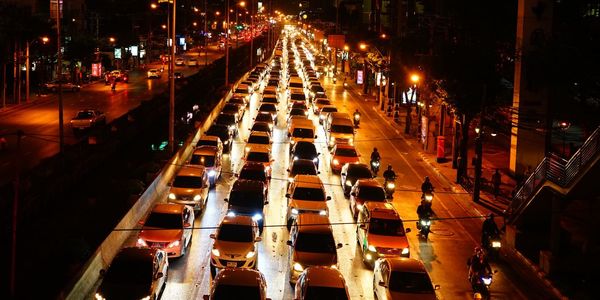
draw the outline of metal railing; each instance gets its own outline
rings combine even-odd
[[[588,138],[575,154],[568,160],[566,160],[552,153],[545,157],[538,165],[534,171],[516,193],[512,201],[509,209],[510,213],[510,218],[513,219],[520,214],[543,184],[548,180],[561,187],[566,187],[570,185],[583,168],[587,167],[587,165],[600,151],[600,127],[598,127]]]

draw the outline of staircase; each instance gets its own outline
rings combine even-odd
[[[533,201],[538,193],[545,187],[549,187],[562,194],[566,195],[574,185],[600,158],[600,127],[598,127],[588,138],[576,153],[568,160],[566,160],[552,153],[543,159],[515,195],[509,207],[509,212],[508,221],[514,223],[525,210]]]

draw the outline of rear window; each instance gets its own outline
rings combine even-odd
[[[311,161],[304,163],[294,163],[291,169],[290,175],[294,176],[297,175],[317,175],[317,171],[313,162]]]
[[[386,199],[385,191],[380,187],[368,186],[364,186],[359,189],[358,197],[367,200],[371,201],[384,202]]]
[[[251,135],[248,140],[248,143],[259,144],[269,144],[270,142],[270,140],[268,136],[255,135]]]
[[[270,103],[265,103],[260,106],[259,111],[263,111],[274,112],[277,110],[275,105]]]
[[[355,149],[341,148],[337,148],[335,154],[336,156],[355,157],[359,156],[358,155]]]
[[[264,152],[249,152],[246,157],[247,161],[259,162],[263,162],[264,163],[269,162],[269,154]]]
[[[294,199],[299,200],[323,201],[325,198],[324,190],[320,188],[314,188],[296,187],[292,196]]]
[[[260,300],[261,296],[259,288],[256,286],[229,285],[224,284],[219,284],[216,288],[214,293],[211,299],[218,300],[242,299],[255,300]]]
[[[330,127],[330,131],[333,132],[340,133],[344,133],[353,134],[354,132],[354,130],[352,126],[342,125],[333,125]]]
[[[306,98],[304,94],[297,93],[293,93],[292,95],[291,93],[291,97],[290,95],[291,100],[306,100]]]
[[[190,161],[190,164],[197,165],[202,165],[208,167],[213,167],[215,164],[215,157],[212,155],[192,155],[192,157]]]
[[[314,138],[314,132],[312,129],[302,128],[295,128],[293,131],[292,135],[293,137],[304,138]]]
[[[263,182],[267,180],[264,170],[256,169],[243,168],[240,173],[239,175],[239,179],[245,179],[250,180],[263,181]]]
[[[303,84],[299,82],[290,82],[289,87],[296,88],[303,88]]]

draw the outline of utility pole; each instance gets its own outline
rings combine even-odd
[[[11,257],[11,265],[10,284],[10,288],[11,298],[16,299],[16,268],[17,260],[16,262],[17,244],[17,236],[18,214],[19,191],[20,189],[20,171],[21,151],[20,147],[21,143],[21,139],[23,135],[23,131],[19,130],[18,129],[17,133],[17,158],[15,161],[15,177],[13,197],[12,218],[12,230]]]
[[[30,43],[28,40],[26,43],[26,90],[25,101],[28,102],[30,101]]]
[[[173,6],[172,11],[171,21],[172,23],[170,35],[171,41],[170,49],[169,74],[169,88],[170,92],[169,103],[169,141],[168,141],[170,152],[173,153],[175,148],[175,133],[174,129],[175,117],[175,84],[174,80],[175,58],[174,59],[175,51],[176,25],[176,0],[173,0],[172,3]]]
[[[208,16],[207,5],[208,0],[204,0],[204,13],[205,11],[204,18],[204,48],[205,64],[205,68],[207,67],[208,63],[207,50],[208,46],[207,31],[207,20]]]
[[[58,72],[58,99],[59,121],[59,143],[60,155],[64,154],[64,128],[63,124],[64,122],[63,109],[62,86],[62,62],[61,39],[61,28],[60,24],[61,12],[61,3],[57,1],[56,3],[57,7],[56,12],[56,18],[57,40],[57,50],[58,52],[57,56]]]
[[[253,49],[254,31],[254,24],[253,19],[254,21],[253,12],[253,2],[252,0],[248,1],[250,2],[250,68],[252,68],[253,64]]]
[[[225,79],[225,86],[228,87],[229,83],[229,39],[230,31],[229,33],[230,21],[230,0],[227,0],[227,14],[226,35],[226,39],[225,44],[226,54]]]
[[[487,87],[485,85],[483,87],[482,96],[480,122],[479,126],[476,130],[477,136],[475,140],[475,175],[473,189],[473,202],[479,202],[480,198],[481,181],[482,173],[482,148],[483,128],[484,114],[486,95],[486,91]]]

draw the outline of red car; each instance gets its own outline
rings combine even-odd
[[[124,71],[118,70],[112,70],[114,71],[106,72],[105,75],[105,84],[110,84],[114,81],[128,83],[128,73]]]

